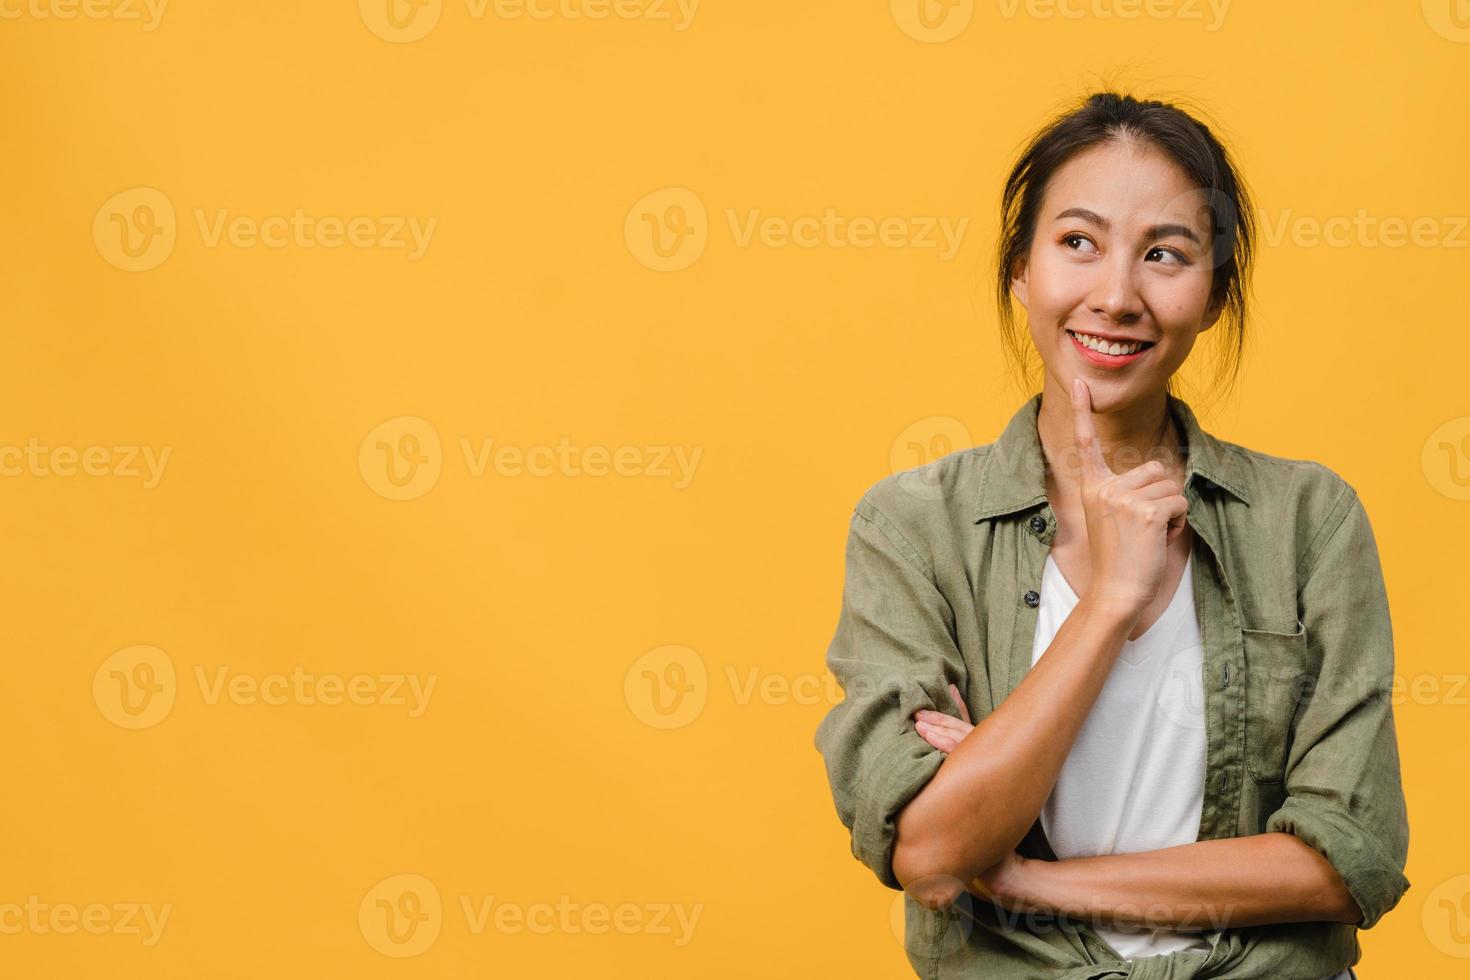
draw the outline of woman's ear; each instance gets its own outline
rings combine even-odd
[[[1024,260],[1020,260],[1013,269],[1010,282],[1012,291],[1021,305],[1029,310],[1028,268]]]
[[[1201,326],[1198,332],[1202,333],[1214,326],[1221,316],[1226,302],[1225,298],[1223,297],[1211,302],[1207,309]]]

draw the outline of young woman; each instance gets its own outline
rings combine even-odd
[[[1207,127],[1177,106],[1102,92],[1048,124],[1026,147],[1004,187],[997,283],[1003,333],[1020,365],[1034,348],[1042,383],[994,441],[878,482],[852,512],[841,617],[826,660],[847,694],[816,731],[840,819],[851,833],[853,851],[888,887],[905,890],[906,953],[921,977],[1056,978],[1350,978],[1361,953],[1356,931],[1373,926],[1405,893],[1408,829],[1390,699],[1394,641],[1374,534],[1356,490],[1325,465],[1252,451],[1204,432],[1174,378],[1205,331],[1223,332],[1224,364],[1239,366],[1253,245],[1252,201],[1228,153]],[[1025,308],[1030,343],[1015,329],[1012,298]]]

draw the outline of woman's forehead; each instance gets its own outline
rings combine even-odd
[[[1163,222],[1205,224],[1208,218],[1200,212],[1208,197],[1171,158],[1156,148],[1110,142],[1084,151],[1062,165],[1047,183],[1039,220],[1049,223],[1065,210],[1080,209],[1090,212],[1115,227],[1147,226]]]

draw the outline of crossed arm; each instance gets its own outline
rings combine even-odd
[[[1213,909],[1231,926],[1302,921],[1340,921],[1367,930],[1398,903],[1410,884],[1404,873],[1409,834],[1390,699],[1394,647],[1381,568],[1368,518],[1351,488],[1344,488],[1324,522],[1303,570],[1298,603],[1315,673],[1314,687],[1295,713],[1285,771],[1286,799],[1254,836],[1197,842],[1149,852],[1056,861],[1027,861],[1014,852],[1044,804],[1075,731],[1103,677],[1084,657],[1043,658],[967,739],[942,742],[942,717],[958,723],[944,686],[970,677],[971,666],[956,643],[955,610],[920,553],[866,497],[855,510],[849,539],[843,609],[826,661],[848,696],[825,716],[813,739],[823,755],[839,818],[851,832],[852,852],[888,887],[906,891],[933,909],[966,890],[1037,910],[1081,906],[1100,919],[1124,920],[1143,913],[1198,929]],[[1025,720],[1045,715],[1049,728],[1030,740],[1003,733],[1027,730]],[[1022,722],[996,725],[1008,711]],[[1103,642],[1088,640],[1095,658]]]
[[[1157,928],[1218,929],[1299,921],[1359,922],[1363,915],[1336,871],[1321,855],[1293,835],[1277,832],[1246,837],[1201,841],[1152,851],[1049,861],[1020,858],[1004,863],[1005,870],[988,878],[993,884],[972,886],[971,891],[1016,911],[1058,913],[1081,918]]]
[[[1049,861],[1023,858],[1013,853],[970,883],[968,891],[1017,912],[1043,912],[1152,928],[1217,929],[1300,921],[1359,922],[1363,914],[1338,873],[1322,855],[1294,835],[1276,832],[1252,836],[1196,842],[1150,851]],[[935,747],[948,752],[971,728],[967,709],[954,688],[950,690],[963,718],[921,709],[914,716],[920,734]]]

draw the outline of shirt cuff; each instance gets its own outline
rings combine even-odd
[[[1397,904],[1411,884],[1384,847],[1348,815],[1335,806],[1320,804],[1297,797],[1291,797],[1266,821],[1265,832],[1282,832],[1294,835],[1322,854],[1338,873],[1363,912],[1363,919],[1355,925],[1360,929],[1368,929]]]
[[[877,759],[861,788],[852,837],[854,855],[872,870],[888,888],[903,890],[893,871],[893,853],[896,840],[896,815],[927,785],[944,761],[945,754],[931,745],[913,728],[907,728]]]

